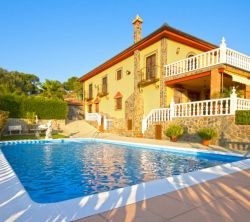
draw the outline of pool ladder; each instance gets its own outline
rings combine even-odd
[[[244,159],[248,158],[246,157],[249,156],[250,158],[250,148],[243,156]]]
[[[98,131],[94,132],[93,136],[93,140],[94,142],[96,138],[97,140],[97,136],[98,137],[103,133],[101,131],[97,130]]]

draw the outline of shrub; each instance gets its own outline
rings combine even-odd
[[[235,123],[239,125],[250,125],[250,110],[237,110],[235,116]]]
[[[217,134],[215,130],[211,128],[202,128],[198,130],[198,135],[204,140],[211,140],[213,138],[217,136]]]
[[[1,111],[0,109],[0,136],[1,138],[1,134],[6,122],[8,118],[9,113],[5,111]]]
[[[171,125],[167,128],[166,133],[165,131],[166,136],[170,137],[170,138],[174,136],[179,137],[182,135],[183,135],[184,130],[183,127],[178,125],[173,124]]]
[[[36,113],[34,112],[27,112],[26,114],[26,118],[29,124],[34,124],[35,122],[36,117]]]
[[[64,119],[67,117],[68,109],[67,104],[65,101],[57,99],[48,99],[43,97],[37,96],[24,96],[6,95],[2,95],[4,96],[0,96],[0,109],[4,110],[5,111],[9,111],[9,116],[13,118],[27,118],[27,113],[34,113],[41,119]]]

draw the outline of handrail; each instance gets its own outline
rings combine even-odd
[[[247,71],[250,71],[250,58],[249,56],[231,49],[224,46],[219,47],[221,48],[217,48],[188,58],[176,61],[166,65],[166,76],[168,77],[177,75],[188,72],[193,71],[204,68],[209,67],[220,64],[228,64]]]
[[[171,121],[173,118],[184,117],[193,117],[212,116],[216,116],[235,115],[235,110],[250,110],[250,99],[237,98],[236,92],[234,87],[233,92],[230,97],[226,98],[213,99],[209,100],[196,101],[192,102],[180,103],[176,104],[172,101],[170,104],[170,108],[166,108],[152,109],[147,116],[143,118],[142,125],[142,132],[144,133],[150,124],[157,122]]]

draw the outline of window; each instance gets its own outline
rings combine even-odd
[[[93,97],[93,85],[91,84],[89,84],[89,97],[87,98],[92,99]]]
[[[102,92],[105,96],[106,95],[108,94],[107,85],[107,77],[104,77],[102,80]]]
[[[116,75],[116,80],[120,80],[122,77],[122,70],[120,69],[121,70],[117,70]]]
[[[146,80],[151,80],[156,78],[156,54],[154,54],[152,55],[147,57],[146,60]]]
[[[121,110],[122,108],[122,97],[118,98],[116,98],[116,110]]]
[[[92,104],[89,104],[88,107],[88,113],[92,113]]]

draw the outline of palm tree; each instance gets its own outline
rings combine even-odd
[[[56,98],[63,99],[63,96],[65,93],[63,86],[59,81],[55,80],[50,80],[46,79],[45,83],[42,83],[41,86],[41,95],[48,98]]]

